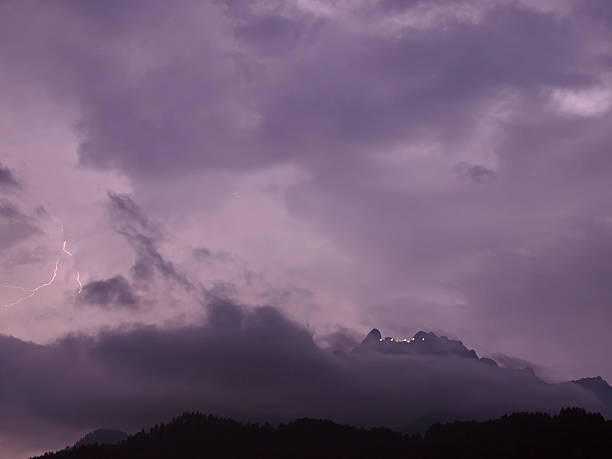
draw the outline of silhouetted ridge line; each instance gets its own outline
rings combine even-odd
[[[445,336],[438,336],[432,332],[419,331],[414,336],[408,337],[387,337],[383,338],[380,331],[374,327],[362,342],[355,350],[357,352],[375,352],[387,354],[430,355],[438,355],[455,356],[478,360],[490,366],[498,366],[492,359],[484,358],[479,358],[474,350],[468,348],[459,340],[454,340],[450,339]]]
[[[601,414],[588,413],[582,408],[565,408],[556,416],[540,413],[518,413],[483,422],[456,422],[432,425],[424,435],[404,435],[385,428],[366,429],[337,424],[327,420],[301,419],[274,427],[268,424],[244,424],[228,419],[194,413],[183,414],[167,424],[156,425],[148,432],[142,431],[115,445],[88,445],[47,454],[39,457],[75,459],[202,458],[347,458],[402,457],[430,459],[437,458],[570,458],[612,457],[612,421],[605,421]]]
[[[117,429],[104,429],[100,428],[87,434],[75,443],[74,447],[78,447],[86,445],[101,444],[114,444],[118,443],[123,440],[124,440],[129,436],[124,432]]]

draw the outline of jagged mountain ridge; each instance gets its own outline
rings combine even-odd
[[[388,354],[410,354],[433,355],[450,355],[472,359],[479,360],[488,365],[497,366],[494,360],[487,358],[479,358],[474,349],[469,349],[459,340],[454,340],[450,339],[445,336],[438,337],[435,333],[431,332],[420,331],[410,338],[401,338],[387,337],[383,338],[379,330],[374,327],[368,334],[356,350],[359,352],[373,351]]]
[[[432,332],[419,331],[411,338],[382,337],[381,333],[377,328],[373,328],[354,352],[375,352],[385,354],[423,355],[442,356],[454,356],[476,360],[493,367],[498,367],[497,363],[492,359],[484,357],[479,357],[473,349],[469,349],[459,340],[453,340],[443,336],[438,336]],[[612,387],[600,376],[595,377],[588,377],[568,382],[570,384],[576,384],[589,391],[601,401],[604,407],[602,414],[608,418],[612,418]],[[507,369],[508,371],[521,372],[525,377],[536,379],[544,383],[535,373],[531,367],[520,369]]]

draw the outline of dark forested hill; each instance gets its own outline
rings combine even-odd
[[[241,424],[232,420],[192,413],[183,415],[166,424],[156,426],[147,432],[142,431],[115,445],[89,445],[46,454],[42,457],[58,459],[163,458],[384,458],[566,458],[612,457],[612,421],[605,421],[601,415],[588,413],[581,408],[563,409],[558,416],[536,413],[520,413],[485,422],[458,422],[434,425],[423,435],[405,435],[382,428],[368,430],[337,424],[330,421],[303,419],[274,427],[269,425]]]
[[[103,444],[116,444],[125,439],[129,436],[125,432],[115,429],[105,429],[101,428],[87,434],[82,438],[76,442],[74,446],[77,447],[88,445]]]

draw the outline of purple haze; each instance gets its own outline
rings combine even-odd
[[[0,304],[0,335],[0,362],[7,362],[0,387],[28,387],[0,420],[0,451],[34,452],[63,445],[73,433],[97,427],[113,418],[80,416],[81,403],[108,395],[117,404],[134,392],[131,384],[161,370],[140,362],[123,384],[112,385],[104,396],[89,387],[96,376],[126,365],[124,347],[149,343],[151,330],[175,344],[176,329],[208,330],[215,301],[228,303],[227,321],[258,320],[264,305],[266,330],[278,321],[305,348],[303,372],[312,367],[326,374],[321,388],[350,376],[319,349],[334,343],[354,344],[376,326],[388,335],[409,337],[422,328],[462,340],[481,355],[526,362],[549,381],[600,375],[612,381],[612,154],[612,4],[604,0],[395,1],[323,0],[183,1],[131,0],[123,2],[7,0],[0,7]],[[50,380],[77,349],[83,358],[69,379],[75,403],[64,419],[52,398],[35,398],[49,387],[23,384],[30,376],[18,360],[40,365]],[[159,417],[193,405],[208,407],[203,394],[184,395],[150,411]],[[341,411],[317,409],[308,400],[270,408],[270,416],[299,416],[304,405],[323,415]],[[35,444],[28,441],[28,429],[44,432],[48,422],[60,432]],[[160,388],[151,387],[132,407],[147,406]],[[263,415],[253,394],[241,413]],[[224,363],[211,358],[193,369],[197,373]],[[195,338],[176,352],[194,352],[202,342]],[[53,283],[16,305],[23,296],[52,279]],[[183,368],[169,384],[183,387]],[[239,403],[218,408],[240,414]],[[144,412],[129,427],[151,418]],[[302,352],[292,347],[281,360]],[[372,418],[385,421],[373,407]]]

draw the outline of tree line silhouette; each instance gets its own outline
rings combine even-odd
[[[185,413],[166,424],[156,425],[147,432],[143,430],[114,445],[92,445],[69,448],[53,453],[46,453],[40,458],[67,459],[209,458],[430,458],[577,458],[612,457],[612,421],[606,421],[600,414],[588,413],[582,408],[564,408],[557,416],[541,413],[516,413],[493,420],[478,422],[462,421],[433,425],[423,434],[402,434],[386,428],[367,429],[338,424],[325,420],[301,419],[276,426],[268,424],[244,424],[228,419],[196,413]]]

